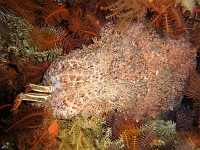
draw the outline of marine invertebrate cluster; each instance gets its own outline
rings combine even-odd
[[[29,23],[31,32],[33,36],[28,38],[34,40],[34,44],[37,46],[47,49],[51,48],[51,51],[61,40],[64,44],[64,50],[63,50],[65,54],[74,49],[78,47],[82,47],[83,44],[90,44],[93,37],[97,37],[102,26],[101,19],[104,18],[100,11],[96,6],[97,2],[89,1],[90,0],[84,1],[71,1],[65,2],[62,6],[58,6],[55,1],[51,0],[47,0],[35,1],[27,0],[29,1],[23,0],[16,1],[10,0],[6,1],[2,0],[0,4],[2,4],[6,11],[4,12],[20,17],[24,19]],[[41,28],[41,26],[48,26],[48,30]],[[59,32],[61,27],[63,32]],[[49,28],[55,29],[54,31]],[[36,27],[34,28],[30,26]],[[90,5],[87,4],[90,3]]]
[[[161,39],[154,31],[145,27],[143,23],[139,22],[139,23],[132,24],[132,28],[122,35],[113,31],[113,27],[109,26],[102,31],[102,38],[99,40],[95,40],[93,44],[80,50],[75,51],[66,56],[61,56],[52,63],[45,75],[43,83],[45,85],[59,85],[58,89],[52,94],[51,98],[44,103],[45,106],[54,109],[54,115],[60,118],[70,118],[79,114],[81,114],[85,117],[93,115],[100,115],[106,113],[111,110],[116,109],[121,110],[129,108],[137,121],[147,115],[152,116],[156,116],[160,111],[172,108],[181,97],[185,90],[185,86],[189,75],[189,69],[194,69],[195,61],[195,48],[193,47],[183,38],[178,41],[168,38]]]
[[[4,55],[1,56],[4,58],[5,53],[13,52],[11,51],[13,46],[17,49],[15,53],[20,56],[22,60],[29,61],[42,62],[48,59],[48,60],[52,60],[59,55],[63,54],[62,53],[63,43],[62,45],[60,36],[63,36],[63,32],[61,32],[54,28],[38,28],[29,23],[28,21],[22,18],[9,14],[5,14],[4,20],[2,20],[3,24],[3,26],[1,26],[7,30],[8,30],[7,36],[2,36],[4,42],[1,42],[2,47],[4,54]]]
[[[101,9],[108,10],[111,12],[110,14],[105,17],[108,19],[112,19],[110,18],[117,19],[118,19],[117,24],[118,22],[118,27],[117,25],[118,30],[123,31],[127,30],[127,27],[129,27],[132,21],[133,20],[140,19],[146,15],[147,8],[142,4],[142,1],[136,0],[118,0],[117,2],[107,7]]]
[[[61,142],[60,143],[59,150],[66,149],[75,149],[79,150],[80,149],[101,149],[101,150],[113,148],[119,149],[123,147],[123,141],[121,140],[111,141],[110,137],[112,133],[110,129],[108,128],[106,129],[102,127],[102,122],[98,121],[93,118],[84,118],[79,116],[72,119],[73,120],[68,120],[60,121],[61,129],[62,127],[61,132],[58,137],[58,139],[59,137]]]
[[[109,18],[113,18],[117,20],[117,28],[118,30],[123,32],[124,31],[130,26],[132,21],[134,20],[138,20],[145,17],[148,12],[152,15],[148,15],[151,19],[150,18],[151,25],[162,30],[166,36],[167,35],[176,38],[181,35],[185,29],[184,28],[184,23],[182,15],[182,12],[178,6],[175,7],[175,0],[153,0],[149,1],[145,0],[118,0],[117,2],[107,7],[101,9],[105,9],[110,11],[111,13],[106,17]]]
[[[106,17],[107,19],[111,19],[115,21],[117,25],[116,29],[122,32],[128,29],[133,21],[140,20],[144,18],[148,20],[150,25],[158,29],[159,33],[163,33],[164,35],[169,36],[175,38],[179,38],[185,32],[189,32],[191,36],[191,41],[199,45],[199,32],[198,28],[199,20],[199,0],[119,0],[117,1],[108,5],[110,6],[102,7],[102,9],[107,11],[110,13]]]
[[[190,11],[191,20],[198,22],[197,14],[199,10],[195,6],[200,0],[144,0],[115,0],[115,4],[108,6],[112,0],[65,0],[56,0],[64,5],[59,6],[52,0],[2,0],[0,10],[0,28],[0,60],[1,64],[0,77],[1,93],[8,93],[0,95],[1,102],[0,109],[0,132],[6,134],[0,141],[3,146],[9,143],[16,145],[20,149],[58,149],[58,143],[60,149],[124,149],[174,149],[192,148],[191,141],[199,145],[198,136],[189,134],[190,141],[185,145],[180,141],[181,134],[175,131],[188,131],[197,129],[199,116],[198,84],[194,82],[198,79],[196,73],[191,79],[188,91],[189,95],[194,98],[194,110],[198,113],[194,117],[192,107],[188,109],[184,108],[174,110],[172,118],[175,122],[157,119],[147,123],[143,131],[139,126],[151,117],[155,117],[161,111],[172,108],[179,100],[185,91],[185,86],[188,80],[189,70],[194,68],[195,49],[183,38],[178,41],[158,36],[155,31],[146,27],[144,21],[132,24],[132,20],[151,18],[151,25],[160,29],[167,35],[178,38],[186,28],[183,17],[178,5],[182,5],[185,12]],[[18,111],[10,112],[10,108],[15,95],[24,90],[24,86],[30,82],[38,83],[50,62],[45,60],[52,60],[63,52],[64,55],[71,50],[93,42],[92,37],[95,37],[94,44],[61,57],[56,60],[46,74],[43,84],[55,86],[56,90],[48,101],[44,103],[45,107],[53,108],[55,116],[67,120],[57,120],[37,105],[21,105]],[[122,34],[116,33],[112,25],[105,27],[99,36],[104,17],[107,12],[111,12],[110,18],[118,18],[118,27],[126,30],[125,25],[133,28]],[[191,23],[192,41],[199,46],[199,36],[198,31],[193,31],[199,27]],[[107,113],[117,112],[107,120],[107,126],[102,127],[102,122],[97,122],[97,118],[102,121]],[[107,8],[100,12],[100,7]],[[45,24],[49,27],[40,28]]]
[[[12,97],[10,99],[9,96],[14,96],[13,97],[13,98],[19,93],[24,90],[24,87],[29,83],[34,83],[36,84],[40,82],[42,78],[43,74],[47,68],[50,64],[50,61],[38,62],[27,61],[23,61],[19,54],[14,54],[12,51],[9,55],[7,62],[1,64],[0,77],[1,92],[3,93],[5,93],[0,96],[2,98],[5,96],[7,96],[9,104],[10,103],[12,103]],[[15,46],[11,48],[14,50],[16,50]]]
[[[5,139],[1,141],[5,143],[7,142],[11,144],[12,142],[15,146],[14,150],[15,149],[28,149],[32,150],[47,149],[56,149],[58,140],[57,142],[56,138],[55,138],[59,131],[59,127],[58,125],[52,117],[52,111],[42,108],[44,107],[39,107],[35,106],[22,104],[19,109],[19,111],[14,113],[9,117],[4,117],[0,123],[0,127],[1,133],[3,133]]]
[[[120,136],[122,137],[124,141],[125,149],[132,150],[137,150],[138,148],[139,143],[138,145],[139,138],[138,137],[140,133],[141,132],[139,128],[130,124],[126,124],[128,125],[124,125],[121,130]]]
[[[171,135],[176,133],[176,123],[172,122],[172,121],[156,120],[154,121],[152,121],[147,123],[143,126],[141,127],[142,131],[146,131],[147,130],[150,128],[154,129],[159,137],[169,137]]]
[[[172,0],[170,3],[170,1],[165,4],[164,8],[161,7],[161,8],[155,11],[156,12],[154,16],[150,19],[151,21],[151,25],[152,25],[157,28],[160,28],[163,32],[166,35],[170,36],[174,38],[178,38],[183,33],[185,29],[185,25],[183,15],[181,9],[178,7],[174,7],[174,3]]]
[[[2,104],[8,103],[12,104],[13,100],[14,100],[16,95],[21,92],[25,89],[24,87],[29,83],[34,83],[36,84],[40,82],[42,78],[44,72],[50,64],[50,60],[52,60],[56,57],[61,54],[63,50],[62,48],[63,44],[61,42],[61,36],[63,32],[52,27],[44,28],[39,28],[33,25],[27,20],[20,17],[17,17],[7,10],[2,6],[0,9],[0,18],[1,22],[0,27],[6,31],[0,33],[0,60],[1,64],[0,75],[0,88],[2,93],[4,93],[0,95],[0,103]]]

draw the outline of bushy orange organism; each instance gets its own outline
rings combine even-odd
[[[69,21],[69,30],[72,31],[72,37],[74,38],[87,39],[87,36],[99,37],[93,30],[92,32],[93,28],[91,28],[94,23],[94,19],[91,14],[90,17],[88,13],[87,17],[91,20],[84,19],[84,15],[85,15],[81,9],[77,8],[75,9],[73,9],[72,12],[71,16],[68,21]],[[98,28],[102,26],[101,25],[97,26],[97,24],[94,25],[98,27]],[[91,19],[92,18],[92,21]]]
[[[174,38],[178,38],[184,31],[185,30],[182,12],[180,8],[173,5],[175,5],[173,1],[166,1],[167,3],[162,7],[158,9],[153,9],[151,10],[155,12],[155,14],[151,19],[150,24],[157,28],[160,28],[164,33],[166,35],[170,36]]]
[[[64,3],[63,5],[59,7],[55,7],[56,5],[53,6],[56,8],[49,8],[47,4],[46,8],[47,7],[45,14],[47,15],[44,15],[44,19],[46,24],[51,26],[56,24],[61,23],[62,20],[67,20],[69,16],[69,12],[68,9],[65,8],[66,5]]]
[[[104,10],[110,11],[110,14],[106,16],[107,19],[111,19],[116,21],[117,23],[117,30],[121,31],[122,32],[126,31],[130,26],[130,25],[133,20],[137,20],[143,18],[146,14],[147,9],[141,2],[141,0],[120,0],[106,7],[100,8]]]
[[[138,137],[141,132],[141,131],[138,127],[133,125],[134,124],[122,124],[118,132],[119,132],[120,136],[123,138],[125,146],[125,149],[130,150],[138,150],[139,142],[138,144],[139,139]]]
[[[63,40],[68,33],[69,32],[64,32],[66,31],[61,29],[63,28],[59,28],[57,29],[52,27],[48,27],[44,28],[35,28],[31,30],[31,35],[30,40],[36,47],[37,45],[38,51],[53,51],[60,48],[63,48],[65,44]]]
[[[182,14],[178,7],[175,7],[175,0],[154,0],[150,1],[144,0],[120,0],[115,3],[107,7],[103,8],[104,10],[108,10],[111,12],[110,15],[107,15],[107,18],[113,18],[117,20],[117,29],[120,31],[124,32],[130,25],[133,20],[138,20],[145,17],[148,11],[154,14],[152,18],[151,19],[151,23],[149,23],[155,27],[160,28],[164,33],[166,35],[176,38],[183,33],[184,29],[184,24]]]

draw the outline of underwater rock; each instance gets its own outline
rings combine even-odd
[[[185,91],[186,85],[189,75],[189,70],[195,68],[195,48],[191,46],[187,39],[183,38],[179,40],[172,39],[168,37],[161,37],[152,29],[148,29],[143,23],[139,22],[133,24],[130,30],[122,34],[115,32],[113,26],[109,24],[102,31],[100,40],[93,39],[95,43],[80,50],[76,50],[65,56],[61,56],[54,61],[44,76],[43,85],[51,85],[56,86],[57,89],[53,92],[51,97],[44,104],[45,106],[53,109],[55,117],[64,118],[70,118],[79,114],[88,117],[92,115],[101,115],[115,109],[121,110],[128,109],[135,117],[138,120],[144,117],[148,114],[150,116],[156,116],[160,111],[173,108],[173,107],[180,99]]]

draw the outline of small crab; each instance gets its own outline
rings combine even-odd
[[[43,102],[47,100],[51,95],[51,94],[55,89],[55,87],[53,86],[45,86],[37,85],[29,83],[26,87],[24,94],[23,92],[17,95],[14,101],[14,104],[11,110],[12,111],[13,111],[17,110],[20,105],[22,101],[23,100],[28,101]]]

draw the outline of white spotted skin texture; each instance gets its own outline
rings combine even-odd
[[[154,116],[158,114],[161,111],[172,108],[180,99],[183,95],[188,79],[190,69],[194,69],[195,65],[195,50],[187,40],[183,38],[177,40],[165,37],[161,37],[152,29],[148,29],[141,23],[134,23],[131,29],[124,34],[120,34],[113,32],[113,28],[110,24],[102,30],[102,38],[98,40],[94,40],[95,43],[80,50],[76,50],[65,56],[62,56],[55,60],[45,74],[43,82],[44,85],[55,85],[58,87],[51,97],[44,104],[45,106],[53,109],[55,117],[64,118],[70,118],[79,114],[88,117],[92,115],[101,115],[106,113],[115,109],[121,110],[130,108],[137,121],[147,115]]]

